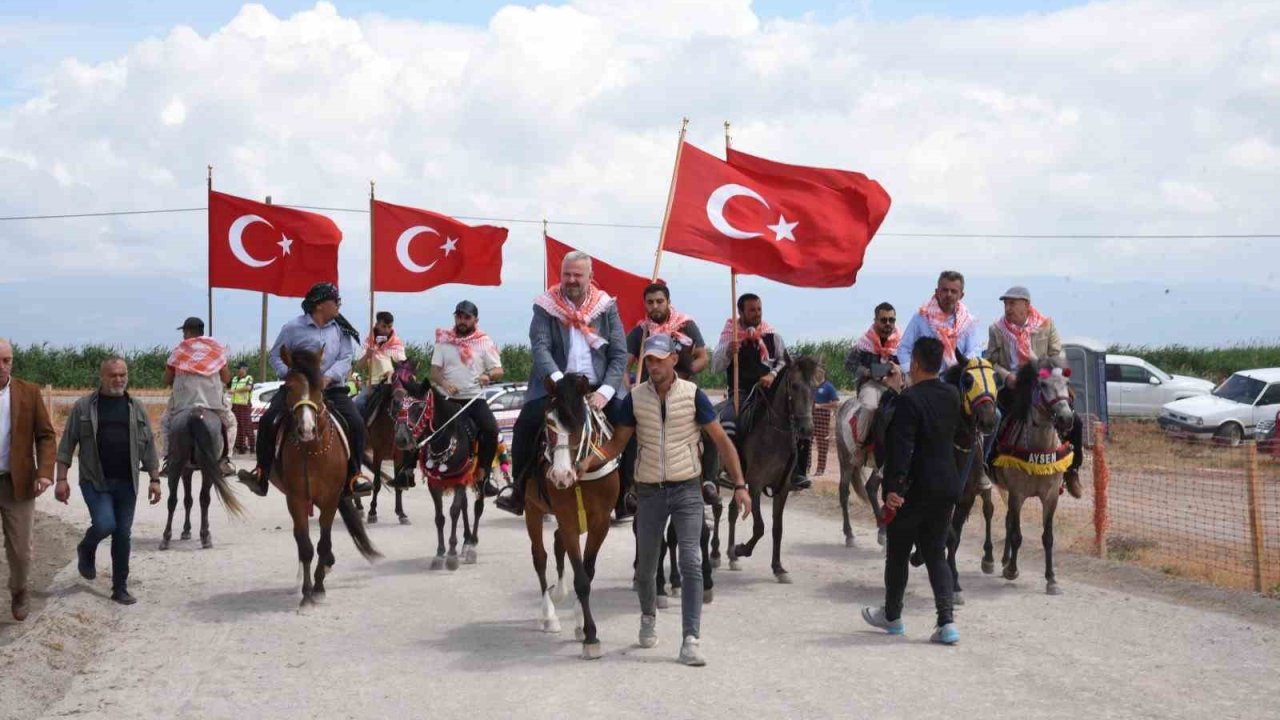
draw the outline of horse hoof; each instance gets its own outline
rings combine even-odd
[[[981,564],[981,569],[984,574],[994,574],[994,570],[995,566],[993,561],[983,560]]]
[[[404,525],[411,525],[412,523],[407,515],[400,515],[398,518],[399,524]]]
[[[963,595],[960,591],[955,591],[953,594],[953,606],[963,606],[965,603]]]
[[[663,595],[658,595],[656,599],[656,605],[658,609],[667,609],[669,606],[669,601],[667,596]]]
[[[1003,572],[1003,578],[1011,581],[1018,579],[1019,573],[1017,569],[1009,567],[1006,567]]]
[[[845,536],[845,541],[844,546],[847,548],[856,548],[855,538],[851,535]]]
[[[734,556],[739,558],[744,557],[750,557],[753,550],[744,545],[738,545],[735,549]]]
[[[586,637],[585,632],[583,628],[579,626],[574,629],[575,640],[581,642],[585,641]]]
[[[554,619],[542,621],[541,630],[545,633],[553,634],[561,632],[561,626],[558,619],[552,618]]]
[[[735,559],[729,559],[729,571],[741,571],[741,567],[739,562]]]
[[[373,512],[369,512],[365,520],[365,524],[376,524],[378,521],[377,514]]]
[[[451,571],[455,571],[459,568],[460,564],[458,556],[456,554],[452,554],[447,557],[445,564],[447,569]]]
[[[476,564],[478,559],[476,550],[473,548],[469,548],[463,552],[462,559],[463,564],[471,565]]]
[[[714,597],[714,592],[713,588],[708,588],[704,590],[703,604],[712,604]]]
[[[598,641],[593,643],[584,643],[583,647],[582,658],[586,660],[596,660],[602,658],[602,650],[601,645]]]
[[[159,550],[164,551],[170,549],[171,540],[169,536],[164,536],[159,546]]]
[[[201,536],[201,544],[203,549],[209,549],[213,548],[213,543],[210,535],[206,534]]]
[[[718,569],[721,565],[721,558],[718,556],[712,556],[709,561],[710,567],[714,569]]]
[[[442,570],[445,566],[445,562],[444,558],[440,556],[435,556],[432,560],[430,567],[431,570]]]
[[[680,597],[681,593],[681,586],[675,585],[671,585],[669,595],[672,597]]]
[[[554,603],[559,604],[564,602],[568,595],[567,587],[562,580],[554,586],[551,591],[551,598]]]
[[[189,540],[192,538],[192,534],[190,530],[184,530],[180,535],[180,540]]]
[[[790,575],[786,571],[776,572],[775,575],[776,581],[781,584],[791,584],[792,582]]]
[[[1046,594],[1056,596],[1062,594],[1062,590],[1056,581],[1052,581],[1047,583],[1046,588]]]

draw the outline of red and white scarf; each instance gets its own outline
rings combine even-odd
[[[882,341],[874,324],[864,335],[855,341],[854,348],[858,350],[875,354],[883,362],[889,362],[895,358],[901,341],[901,332],[896,327],[887,341]]]
[[[567,327],[577,329],[584,337],[592,349],[597,349],[608,342],[591,327],[591,323],[614,304],[614,299],[594,285],[590,285],[580,307],[574,305],[562,292],[560,286],[552,287],[534,300],[534,305],[543,309],[554,318]]]
[[[374,333],[372,331],[367,338],[365,344],[366,356],[371,360],[381,360],[396,350],[403,352],[405,348],[404,344],[397,334],[393,330],[391,335],[385,342],[379,343]]]
[[[959,340],[970,328],[976,322],[963,303],[957,302],[954,314],[954,325],[950,324],[952,316],[943,312],[935,297],[919,309],[919,313],[926,321],[939,341],[943,344],[945,361],[949,364],[956,364],[956,358],[955,352]]]
[[[774,333],[774,329],[765,321],[761,320],[760,325],[753,327],[743,326],[740,318],[737,324],[739,342],[753,342],[757,344],[761,361],[767,363],[771,358],[769,349],[764,340],[765,335]],[[726,322],[719,337],[718,344],[724,345],[734,340],[734,319],[730,318]]]
[[[447,344],[455,346],[462,361],[466,365],[470,365],[474,356],[474,352],[478,350],[482,353],[496,352],[496,347],[490,337],[483,331],[477,328],[474,332],[466,336],[459,336],[454,328],[437,328],[434,341],[439,344]]]
[[[1020,326],[1015,325],[1003,316],[996,325],[1010,342],[1011,350],[1009,360],[1014,368],[1020,367],[1035,358],[1032,346],[1032,335],[1051,320],[1031,306],[1025,323]]]
[[[647,316],[636,325],[642,328],[647,337],[652,337],[658,335],[668,335],[681,345],[690,345],[690,338],[680,330],[692,319],[674,308],[670,308],[667,320],[661,323],[655,322]]]
[[[200,336],[183,340],[172,352],[166,363],[178,372],[209,376],[217,375],[227,363],[227,349],[212,337]]]

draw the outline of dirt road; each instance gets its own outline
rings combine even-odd
[[[296,556],[282,497],[249,500],[250,519],[233,521],[214,509],[214,550],[200,550],[198,541],[179,542],[167,553],[156,550],[165,506],[140,508],[134,533],[133,590],[141,602],[126,609],[108,602],[109,552],[105,543],[99,554],[99,580],[83,582],[71,563],[54,577],[47,602],[0,647],[0,718],[106,718],[503,717],[542,718],[826,717],[1253,718],[1271,715],[1280,686],[1280,615],[1274,602],[1226,591],[1179,603],[1124,578],[1134,571],[1083,559],[1065,560],[1059,575],[1065,596],[1044,596],[1037,538],[1028,540],[1023,579],[1014,584],[978,574],[972,549],[963,559],[968,603],[957,613],[963,640],[955,649],[929,645],[933,606],[923,573],[913,574],[905,638],[889,638],[862,625],[857,609],[881,601],[882,557],[870,526],[859,527],[859,549],[844,549],[837,518],[802,504],[789,511],[784,560],[796,583],[778,586],[768,571],[768,554],[745,560],[743,572],[718,571],[716,601],[705,608],[703,631],[707,668],[686,668],[674,662],[679,643],[678,601],[659,618],[660,646],[649,651],[635,648],[639,608],[630,587],[631,537],[629,526],[617,527],[605,545],[593,596],[606,657],[593,663],[579,660],[570,612],[561,612],[565,633],[549,636],[534,629],[538,596],[522,522],[491,507],[483,520],[479,563],[453,572],[428,570],[434,540],[429,497],[419,489],[406,499],[413,526],[379,523],[370,530],[385,559],[372,567],[361,562],[344,533],[335,533],[336,566],[325,604],[303,615],[297,611]],[[69,508],[42,499],[42,508],[82,528],[88,516],[76,491]]]

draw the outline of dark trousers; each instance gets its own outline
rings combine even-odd
[[[914,501],[904,504],[887,528],[885,578],[886,591],[885,602],[885,618],[896,621],[901,615],[909,568],[909,561],[913,546],[918,547],[924,559],[934,596],[939,626],[953,622],[953,595],[952,576],[946,560],[946,543],[955,502],[918,503]]]
[[[543,397],[525,402],[513,427],[512,449],[513,479],[523,491],[523,484],[532,474],[537,460],[535,456],[539,437],[542,432],[548,397]],[[619,468],[621,485],[619,497],[619,501],[631,486],[634,473],[635,444],[634,437],[622,454]],[[605,415],[611,423],[616,423],[616,416],[620,409],[621,401],[616,395],[604,408]]]
[[[478,454],[477,458],[478,466],[486,477],[490,472],[497,449],[499,434],[498,424],[492,410],[484,399],[480,398],[470,402],[465,411],[466,415],[473,421],[477,429]]]
[[[363,455],[365,439],[365,430],[363,420],[353,401],[345,385],[328,387],[324,393],[325,400],[330,409],[342,417],[345,423],[351,452],[348,462],[348,475],[353,476],[360,471],[360,459]],[[284,392],[277,392],[259,420],[256,454],[258,464],[265,476],[269,475],[275,454],[275,430],[284,408]]]
[[[92,562],[99,543],[111,536],[112,576],[113,592],[127,589],[131,543],[131,532],[136,506],[136,497],[133,483],[128,480],[108,480],[106,491],[99,491],[89,481],[80,481],[80,487],[91,517],[91,524],[79,546],[80,552]]]

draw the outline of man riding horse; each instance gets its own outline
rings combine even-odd
[[[204,321],[196,317],[188,317],[179,329],[183,334],[183,339],[171,353],[167,361],[163,379],[165,386],[172,388],[169,403],[159,422],[161,439],[166,449],[172,419],[184,411],[196,408],[211,410],[218,415],[223,429],[224,442],[218,470],[225,476],[236,474],[227,451],[236,435],[237,421],[224,399],[224,390],[231,378],[226,349],[215,339],[204,335],[205,327]],[[170,459],[167,454],[160,474],[167,477]]]
[[[736,339],[733,318],[726,321],[712,358],[712,367],[716,372],[726,372],[728,395],[720,413],[720,422],[729,436],[735,438],[740,435],[735,412],[735,399],[739,402],[738,414],[746,416],[746,409],[756,396],[755,389],[758,384],[765,389],[769,388],[787,363],[789,357],[782,337],[763,319],[762,302],[758,295],[746,292],[737,299],[738,317]],[[806,474],[810,451],[811,439],[801,439],[796,442],[798,458],[793,471],[792,490],[808,489],[812,483]],[[736,385],[732,359],[736,356],[738,360]]]
[[[529,333],[533,365],[525,400],[513,430],[513,450],[514,479],[510,493],[499,495],[495,502],[500,508],[517,515],[523,514],[525,485],[534,468],[538,437],[543,430],[547,398],[544,378],[558,381],[566,372],[585,375],[593,389],[588,401],[593,409],[602,410],[612,422],[620,406],[627,355],[623,327],[614,299],[592,284],[591,257],[579,250],[566,254],[561,266],[560,283],[535,299]],[[628,477],[635,469],[624,463],[620,473]]]
[[[483,476],[482,486],[485,496],[493,497],[499,491],[491,478],[493,461],[497,451],[499,432],[497,421],[484,396],[484,388],[503,377],[500,354],[496,345],[488,334],[478,328],[478,306],[464,299],[455,306],[453,328],[437,328],[431,364],[431,382],[451,399],[463,406],[461,412],[472,420],[477,431],[478,451],[477,462]]]
[[[365,436],[364,424],[352,400],[345,382],[354,354],[353,345],[359,343],[359,334],[340,313],[341,299],[337,287],[328,281],[314,284],[301,302],[303,313],[283,325],[270,352],[270,359],[278,377],[285,377],[289,370],[281,356],[282,349],[294,350],[307,349],[322,353],[321,372],[326,385],[323,393],[327,406],[342,419],[348,442],[348,481],[344,486],[344,492],[360,495],[370,493],[374,484],[361,472],[360,460],[363,455]],[[238,478],[259,496],[266,496],[271,468],[276,452],[276,428],[285,404],[285,393],[279,392],[274,397],[259,421],[257,444],[257,466],[251,471],[240,471]]]
[[[381,408],[389,397],[396,366],[407,359],[405,345],[394,329],[394,317],[391,312],[381,311],[376,314],[376,321],[355,364],[366,366],[368,381],[354,401],[367,425],[377,410]]]
[[[1057,367],[1065,366],[1062,345],[1057,329],[1051,318],[1043,315],[1032,305],[1028,289],[1023,286],[1014,286],[1000,296],[1005,308],[1004,316],[990,326],[987,355],[1003,385],[997,396],[997,406],[1003,419],[1009,415],[1019,369],[1031,361],[1047,360]],[[1080,498],[1082,494],[1079,477],[1079,469],[1082,463],[1083,425],[1077,413],[1067,439],[1076,450],[1071,465],[1064,474],[1065,487],[1073,497]],[[1002,437],[1003,420],[994,438]]]
[[[965,280],[961,273],[954,271],[943,271],[939,277],[934,295],[911,319],[900,341],[897,352],[898,362],[904,372],[910,371],[912,351],[915,343],[920,337],[935,337],[942,343],[944,351],[943,369],[949,368],[956,363],[957,352],[968,358],[980,357],[983,349],[980,341],[978,321],[961,302],[964,296]]]
[[[884,382],[898,363],[897,353],[902,337],[897,325],[896,309],[889,302],[883,302],[876,306],[872,326],[855,341],[845,360],[845,368],[854,376],[859,404],[853,423],[853,436],[860,454],[866,445],[877,408],[886,389]]]

